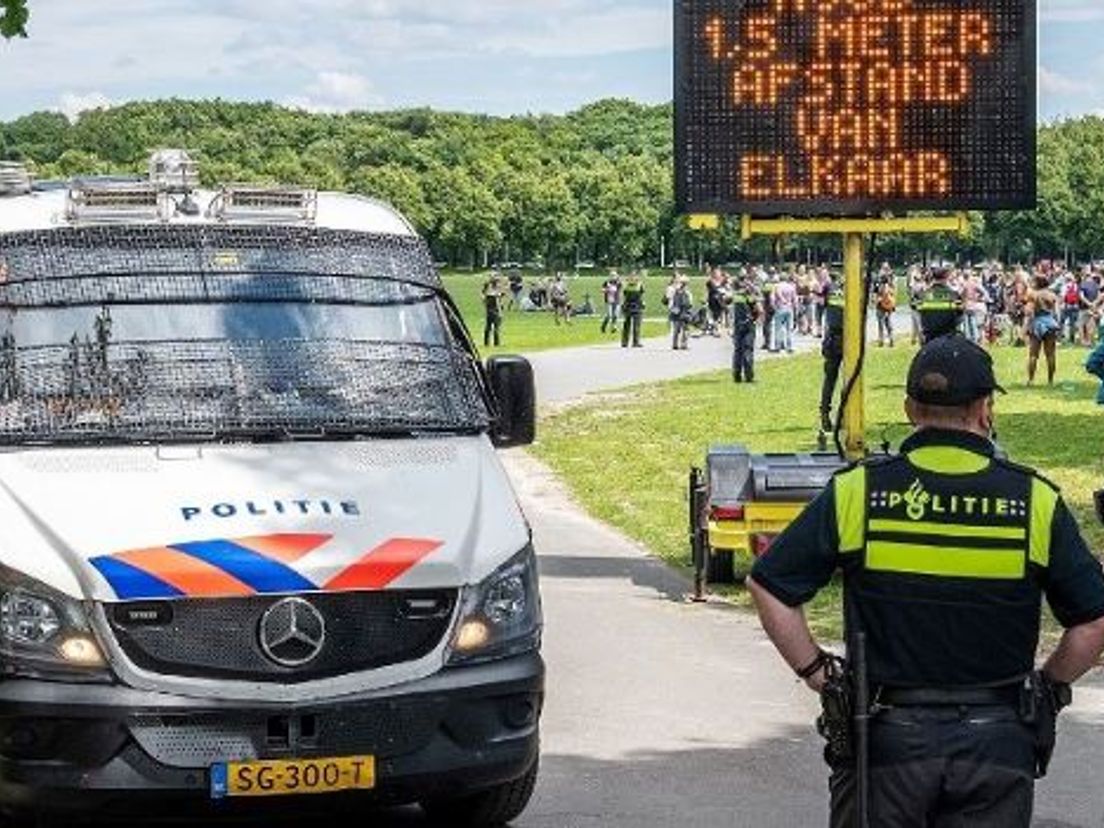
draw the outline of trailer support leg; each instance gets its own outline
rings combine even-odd
[[[858,232],[844,233],[844,297],[845,309],[844,328],[843,381],[845,385],[856,374],[862,354],[863,343],[866,333],[864,329],[865,310],[868,300],[864,275],[864,236]],[[845,447],[847,458],[852,461],[862,459],[866,454],[864,412],[864,378],[860,376],[847,399],[842,415],[843,429],[846,435]]]
[[[692,562],[694,570],[693,601],[704,602],[708,575],[708,555],[707,530],[703,523],[706,507],[707,491],[703,471],[697,467],[690,469],[689,482],[689,538],[692,554]]]

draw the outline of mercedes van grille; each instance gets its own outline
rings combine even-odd
[[[300,683],[374,669],[420,659],[438,647],[449,628],[457,598],[457,590],[391,591],[305,594],[301,597],[317,611],[325,624],[325,639],[316,656],[297,666],[281,664],[266,653],[261,641],[261,622],[267,612],[287,596],[267,596],[118,603],[107,608],[107,618],[120,647],[137,668],[160,675],[196,678]]]

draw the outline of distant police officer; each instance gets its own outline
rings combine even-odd
[[[920,318],[923,342],[927,342],[937,337],[953,333],[958,330],[964,316],[964,303],[962,297],[948,283],[951,273],[950,268],[938,267],[932,271],[930,284],[921,297],[917,307]]]
[[[729,297],[731,318],[733,325],[733,376],[736,383],[754,382],[754,359],[756,332],[756,324],[761,312],[757,289],[748,277],[743,277]]]
[[[486,280],[482,288],[485,316],[485,321],[483,342],[485,347],[489,347],[493,343],[497,348],[501,343],[502,305],[505,293],[501,278],[497,273],[494,273]]]
[[[628,347],[631,339],[633,347],[641,347],[641,328],[645,304],[644,296],[645,288],[643,281],[638,273],[632,273],[628,277],[622,291],[622,310],[624,317],[621,340],[622,348]]]
[[[1069,685],[1095,664],[1104,646],[1104,576],[1057,490],[1030,469],[999,459],[989,438],[993,423],[993,392],[998,389],[987,353],[964,337],[941,337],[924,346],[910,368],[905,409],[916,429],[896,457],[868,461],[841,472],[756,564],[749,582],[763,625],[783,657],[814,690],[824,689],[829,660],[815,644],[800,608],[842,568],[849,656],[860,629],[865,635],[871,710],[866,798],[871,826],[985,826],[1013,828],[1030,825],[1035,777],[1043,774],[1053,743],[1055,714],[1069,699]],[[830,783],[833,826],[857,826],[857,765],[836,761]],[[1040,673],[1034,672],[1043,595],[1066,632]],[[827,701],[839,684],[831,680]]]
[[[828,293],[825,310],[824,323],[824,335],[821,348],[824,370],[821,393],[820,410],[822,431],[826,433],[834,430],[831,415],[833,398],[840,371],[843,355],[844,313],[844,299],[838,285],[833,284]]]

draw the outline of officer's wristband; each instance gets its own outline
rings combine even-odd
[[[830,654],[822,649],[820,649],[815,659],[803,668],[794,671],[800,680],[807,680],[818,672],[827,665],[830,659]]]

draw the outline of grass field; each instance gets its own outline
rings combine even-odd
[[[534,451],[564,479],[587,510],[619,528],[673,564],[688,566],[686,480],[689,466],[702,463],[708,444],[742,442],[757,451],[814,450],[821,369],[821,359],[812,355],[763,363],[754,386],[736,386],[726,373],[704,375],[603,396],[544,419]],[[1097,383],[1082,370],[1086,352],[1080,348],[1059,350],[1059,378],[1055,388],[1025,386],[1024,350],[1008,347],[995,350],[998,377],[1010,392],[996,403],[999,440],[1014,460],[1035,466],[1061,486],[1096,552],[1104,553],[1104,533],[1092,514],[1092,490],[1104,485],[1104,409],[1094,404]],[[896,447],[909,430],[902,411],[904,377],[914,349],[872,350],[868,362],[867,401],[869,443],[875,450],[884,438]],[[839,589],[824,591],[808,609],[811,621],[821,634],[838,634]],[[736,601],[747,601],[741,590],[735,590]]]
[[[460,310],[476,342],[485,353],[508,352],[530,352],[619,340],[612,334],[603,334],[600,329],[601,315],[604,310],[601,287],[607,276],[604,270],[594,274],[567,278],[573,304],[581,307],[588,293],[598,316],[575,318],[571,325],[556,325],[551,312],[524,313],[513,311],[505,312],[502,330],[502,347],[482,348],[484,316],[481,292],[487,274],[483,272],[469,273],[448,273],[444,275],[444,283]],[[666,323],[660,319],[667,313],[660,300],[671,272],[655,270],[646,279],[647,310],[643,336],[657,336],[666,333]],[[704,295],[704,279],[696,278],[691,282],[695,301],[699,305]],[[526,291],[535,274],[526,273]]]

